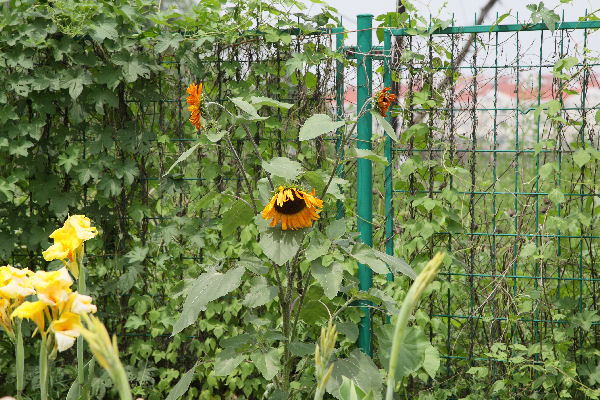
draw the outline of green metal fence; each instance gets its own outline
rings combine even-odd
[[[508,361],[523,348],[539,347],[525,357],[534,365],[545,359],[544,344],[555,350],[561,341],[554,329],[570,327],[576,330],[574,343],[566,345],[575,354],[582,349],[597,346],[600,338],[597,319],[589,316],[597,311],[598,256],[600,232],[597,227],[599,139],[597,135],[600,99],[595,72],[597,61],[587,49],[600,27],[600,21],[560,22],[551,30],[544,24],[448,27],[424,34],[413,29],[385,28],[383,47],[372,45],[372,15],[359,15],[358,20],[358,46],[353,49],[357,63],[358,111],[374,91],[372,60],[382,60],[384,88],[397,82],[400,97],[394,112],[400,138],[396,143],[387,137],[382,145],[389,164],[381,175],[372,175],[370,160],[358,160],[358,226],[363,242],[373,244],[373,225],[385,228],[382,245],[388,254],[400,255],[415,264],[432,256],[437,249],[450,249],[454,263],[442,273],[432,293],[419,307],[428,313],[430,338],[445,360],[442,373],[449,377],[475,366],[489,366],[491,382],[507,370]],[[359,121],[357,148],[372,148],[372,123],[368,114]],[[359,346],[370,355],[372,351],[370,311],[367,307],[360,327]],[[373,214],[373,187],[383,186],[384,206]],[[362,289],[369,290],[372,278],[366,266],[358,270]],[[585,366],[583,358],[573,356],[578,369]]]

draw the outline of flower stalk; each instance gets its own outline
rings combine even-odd
[[[42,337],[42,339],[40,342],[39,365],[40,377],[40,400],[48,400],[48,357],[47,344],[46,337]]]
[[[329,364],[330,359],[334,352],[337,335],[336,326],[332,324],[332,320],[330,318],[327,328],[322,327],[320,341],[316,344],[315,353],[315,373],[317,384],[314,400],[322,400],[326,389],[326,385],[331,375],[333,368],[333,364]]]
[[[403,342],[405,333],[409,318],[416,304],[426,287],[431,283],[438,273],[442,262],[445,256],[445,252],[438,252],[426,265],[425,267],[417,277],[411,286],[403,302],[397,318],[392,341],[392,346],[387,378],[387,385],[386,400],[393,400],[393,395],[395,387],[395,373],[398,363],[398,355]]]
[[[83,395],[83,399],[88,399],[88,393],[83,393],[84,389],[85,380],[84,371],[84,358],[83,339],[80,335],[77,339],[77,345],[78,381],[79,391],[80,395]],[[85,294],[86,290],[86,282],[85,278],[86,274],[85,268],[83,264],[84,244],[80,246],[77,263],[79,264],[79,269],[78,290],[80,294]]]
[[[21,320],[17,319],[15,322],[15,333],[16,339],[15,343],[16,371],[16,382],[17,399],[22,400],[22,392],[24,388],[24,350],[22,333],[21,324]]]

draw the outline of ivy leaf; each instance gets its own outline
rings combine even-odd
[[[68,89],[70,95],[72,99],[77,99],[83,90],[83,87],[92,83],[91,75],[88,71],[81,68],[68,68],[63,71],[63,74],[60,80],[60,87],[64,89]]]
[[[304,66],[304,57],[302,53],[293,53],[291,57],[286,61],[286,75],[288,76],[292,75],[295,71],[299,71],[301,72]]]
[[[102,43],[106,39],[114,39],[118,38],[119,34],[117,30],[117,24],[116,20],[107,16],[100,14],[94,18],[94,22],[91,28],[90,36],[97,42]]]
[[[206,305],[210,302],[236,289],[241,283],[241,278],[246,268],[240,266],[223,273],[212,271],[200,275],[194,282],[189,291],[183,307],[183,310],[179,318],[173,327],[172,337],[195,322],[200,312],[206,309]]]
[[[136,81],[140,77],[146,77],[150,75],[150,70],[147,63],[141,55],[136,54],[124,53],[120,53],[113,56],[112,61],[117,65],[121,66],[121,73],[123,78],[129,83]]]
[[[255,107],[251,104],[239,97],[235,97],[230,99],[237,107],[250,117],[246,119],[255,120],[263,120],[269,117],[264,117],[259,115]]]
[[[583,167],[590,161],[591,157],[589,153],[589,152],[584,149],[579,149],[574,153],[573,158],[574,162],[581,168]]]
[[[255,366],[267,381],[272,380],[277,373],[281,367],[278,350],[275,347],[266,352],[260,351],[254,352],[249,356]]]
[[[371,114],[374,116],[377,121],[383,128],[386,133],[392,140],[396,141],[398,140],[397,135],[392,126],[380,113],[375,110],[371,110]]]
[[[225,238],[232,234],[237,228],[251,222],[254,217],[254,213],[247,203],[241,200],[236,200],[230,209],[223,214],[222,237]]]
[[[140,247],[138,246],[133,249],[124,256],[129,264],[138,264],[144,261],[149,251],[148,247]]]
[[[228,376],[232,374],[235,369],[244,359],[244,355],[237,352],[234,347],[228,347],[223,350],[215,357],[214,374],[216,376]]]
[[[362,243],[355,245],[349,254],[360,263],[368,265],[374,272],[382,274],[386,274],[390,272],[387,266],[381,260],[377,258],[372,248]]]
[[[560,204],[566,201],[565,196],[562,191],[558,188],[554,188],[548,195],[549,199],[556,205]]]
[[[295,231],[289,230],[284,231],[279,228],[270,228],[261,234],[260,243],[262,249],[266,256],[278,265],[282,265],[289,261],[294,257],[300,246],[304,235],[302,230]]]
[[[556,28],[556,23],[560,22],[560,17],[554,11],[549,9],[545,7],[543,2],[541,2],[536,6],[535,4],[531,4],[527,5],[527,9],[528,9],[532,12],[531,14],[532,22],[537,23],[543,22],[550,31],[554,32]]]
[[[197,367],[198,363],[196,363],[191,369],[187,371],[172,389],[166,399],[167,400],[177,400],[186,393],[194,377],[196,367]]]
[[[251,96],[250,100],[251,100],[252,104],[260,107],[264,105],[274,107],[285,109],[289,109],[294,106],[292,105],[294,104],[282,102],[268,97],[258,96]]]
[[[262,166],[266,171],[273,175],[281,177],[287,180],[294,180],[302,173],[303,169],[300,163],[296,161],[291,160],[286,157],[276,157],[268,161],[263,161]]]
[[[306,120],[305,124],[300,128],[299,137],[301,141],[313,139],[326,133],[332,132],[345,125],[345,121],[333,121],[328,115],[324,114],[315,114]]]
[[[387,166],[389,164],[387,159],[384,157],[377,154],[370,150],[366,149],[356,149],[357,157],[358,158],[362,158],[370,160]]]
[[[140,264],[135,264],[137,265],[128,266],[125,272],[119,277],[118,284],[119,291],[123,293],[128,292],[134,285],[139,275],[143,271],[143,266]]]
[[[178,33],[164,33],[159,39],[157,43],[154,48],[157,53],[162,53],[170,48],[174,49],[178,49],[178,45],[184,38]]]
[[[342,263],[335,261],[325,268],[322,264],[321,259],[317,259],[311,263],[311,274],[323,289],[326,296],[331,300],[337,295],[340,289],[343,275],[344,268]]]

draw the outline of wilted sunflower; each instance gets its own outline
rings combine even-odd
[[[270,226],[274,227],[281,221],[282,230],[290,229],[294,230],[302,228],[307,228],[312,226],[312,221],[320,218],[319,213],[323,206],[323,201],[315,197],[315,189],[310,193],[305,192],[292,186],[284,187],[280,186],[271,200],[262,211],[262,217],[267,220],[272,219]]]
[[[201,105],[201,100],[203,84],[201,83],[197,85],[193,82],[186,90],[189,95],[186,100],[189,105],[188,109],[191,113],[189,120],[198,130],[203,127],[201,123],[201,113],[200,109]]]
[[[390,93],[386,93],[392,88],[388,87],[382,89],[377,96],[377,103],[381,116],[385,117],[388,110],[392,103],[396,100],[396,96]]]

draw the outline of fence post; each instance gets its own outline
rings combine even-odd
[[[373,14],[362,14],[357,16],[357,112],[360,113],[366,103],[372,95],[372,24]],[[362,243],[372,247],[372,161],[360,157],[357,162],[357,225]],[[360,350],[372,357],[371,320],[371,311],[367,303],[362,301],[364,315],[360,320],[358,343]],[[358,132],[357,149],[372,149],[371,139],[372,131],[372,116],[367,111],[358,121]],[[367,265],[358,263],[359,290],[368,291],[372,285],[372,271]]]
[[[393,256],[394,254],[393,231],[393,201],[392,197],[393,193],[392,178],[392,161],[393,157],[392,148],[392,139],[386,135],[384,151],[388,164],[385,168],[384,175],[385,205],[385,245],[386,253]],[[391,58],[391,33],[390,29],[384,29],[384,49],[383,53],[384,67],[384,87],[392,87]],[[387,276],[387,281],[393,281],[393,273],[389,272]],[[385,119],[392,125],[391,111]]]
[[[336,120],[342,120],[344,111],[344,63],[341,61],[336,61]],[[334,33],[336,38],[336,51],[341,54],[343,54],[344,39],[344,30],[343,25],[332,29],[332,33]],[[337,211],[336,216],[338,220],[344,217],[344,205],[342,201],[338,199],[337,204]],[[341,149],[342,141],[341,131],[338,129],[337,133],[336,149],[336,153],[342,151],[341,158],[343,158],[343,149]],[[342,163],[339,163],[337,170],[337,176],[343,179],[344,172]]]

